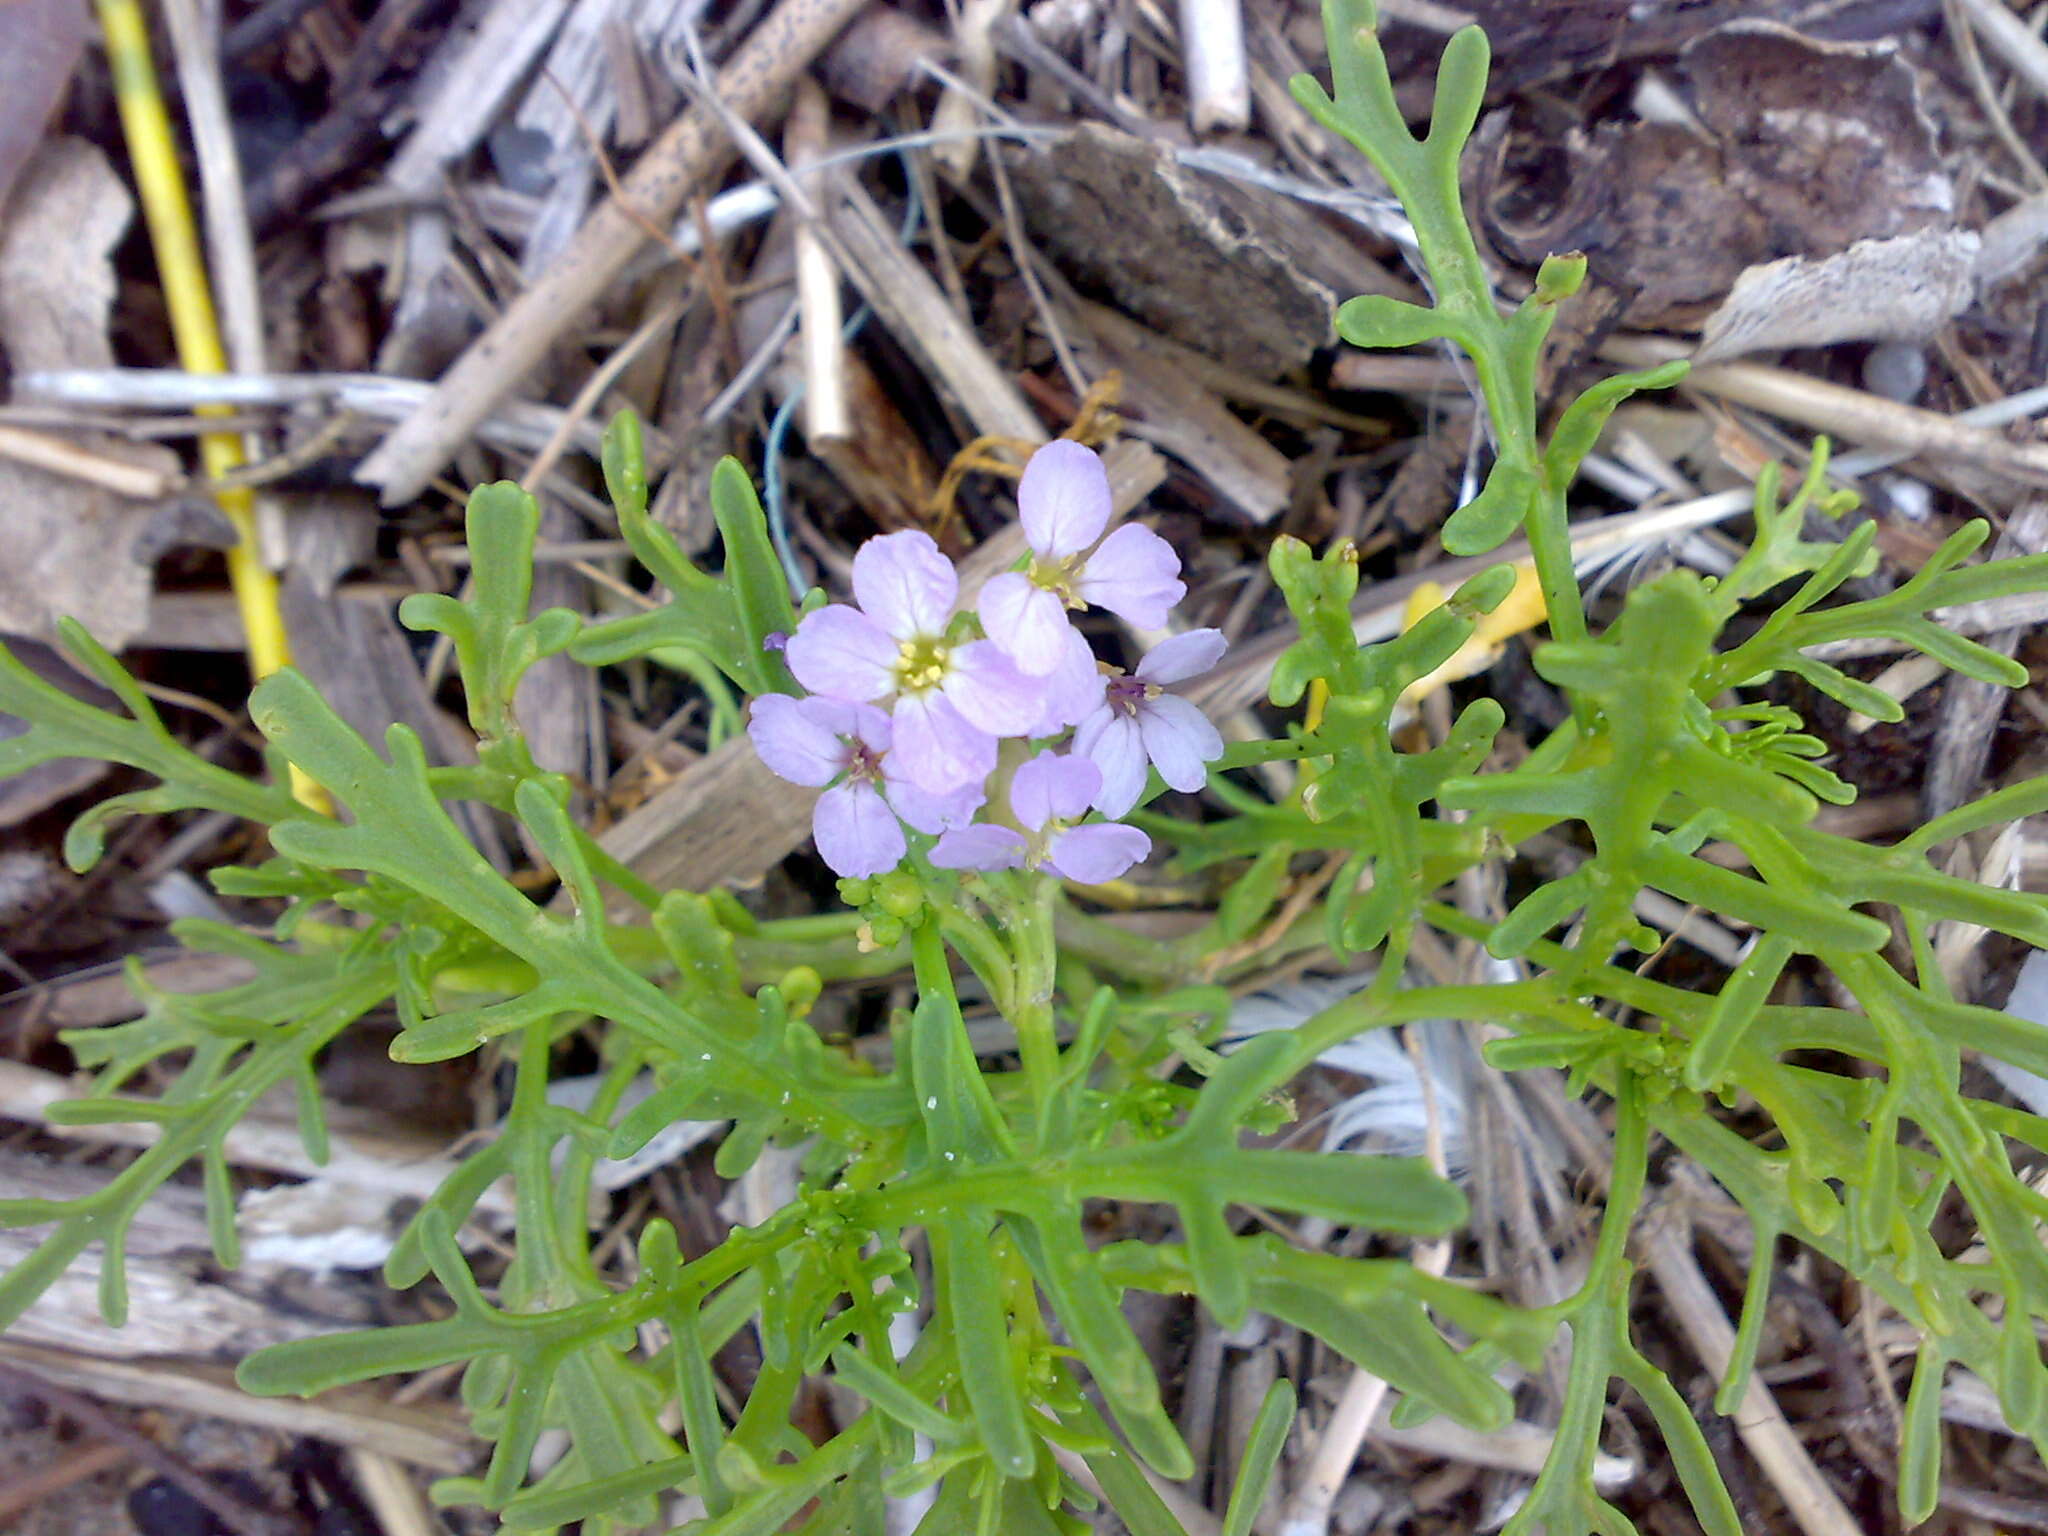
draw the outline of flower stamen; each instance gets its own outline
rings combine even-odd
[[[921,637],[900,643],[895,671],[898,684],[902,692],[922,693],[940,685],[947,677],[950,664],[950,649],[943,641],[927,637]]]

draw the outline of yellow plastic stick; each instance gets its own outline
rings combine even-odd
[[[137,0],[96,0],[121,118],[181,365],[195,376],[228,372],[207,276],[165,106],[153,62],[146,23]],[[216,500],[236,531],[237,543],[228,553],[228,571],[244,630],[251,671],[259,679],[288,663],[289,655],[276,584],[259,551],[252,490],[218,483],[246,461],[240,437],[233,432],[208,432],[199,439],[204,470],[217,483]],[[201,415],[231,415],[231,406],[199,406]]]
[[[181,365],[193,375],[220,375],[228,371],[210,287],[141,8],[136,0],[96,0],[120,115]],[[221,430],[200,435],[201,462],[215,489],[216,501],[236,532],[236,543],[227,553],[228,574],[243,627],[251,673],[258,680],[290,663],[290,655],[274,577],[261,557],[252,489],[223,483],[227,475],[247,461],[239,435]],[[290,774],[296,798],[314,810],[327,811],[331,806],[324,789],[294,766]],[[199,415],[232,415],[232,407],[200,405]]]

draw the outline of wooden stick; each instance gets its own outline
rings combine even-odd
[[[98,486],[121,496],[146,501],[162,500],[181,477],[162,470],[130,463],[83,448],[57,435],[0,424],[0,457]]]
[[[2039,96],[2048,99],[2048,47],[2022,19],[1998,0],[1960,0],[1960,7],[1978,33]]]
[[[1048,433],[1011,376],[996,364],[969,325],[954,311],[936,281],[902,245],[896,230],[850,174],[835,170],[825,197],[827,220],[848,258],[848,275],[895,339],[918,357],[925,370],[980,435],[1042,444]]]
[[[554,340],[596,300],[649,237],[649,229],[672,220],[688,193],[722,171],[735,152],[708,107],[692,106],[642,156],[623,185],[624,197],[611,196],[589,217],[559,260],[508,308],[444,375],[417,412],[404,421],[359,467],[358,479],[380,488],[386,506],[409,502],[540,360]],[[751,121],[771,115],[799,74],[867,0],[781,0],[719,74],[717,92],[729,111]]]
[[[1996,433],[1938,413],[1777,368],[1745,363],[1728,363],[1696,367],[1683,381],[1685,386],[1762,410],[1844,439],[1968,461],[1974,468],[2034,486],[2048,485],[2048,444],[2014,444]],[[1603,358],[1632,367],[1653,366],[1685,353],[1683,348],[1653,337],[1612,337],[1601,349]]]

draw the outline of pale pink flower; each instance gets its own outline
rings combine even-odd
[[[1217,629],[1197,629],[1169,639],[1147,653],[1131,676],[1111,675],[1102,703],[1076,728],[1072,751],[1099,767],[1102,784],[1092,803],[1108,817],[1121,817],[1135,805],[1145,785],[1148,766],[1157,768],[1163,781],[1176,790],[1194,791],[1206,782],[1208,764],[1221,756],[1224,746],[1218,731],[1192,702],[1164,692],[1164,687],[1206,672],[1221,658],[1227,642]]]
[[[890,709],[897,772],[921,788],[940,795],[980,782],[994,766],[996,738],[1029,732],[1042,713],[1042,683],[1024,674],[1001,648],[989,640],[957,640],[949,630],[958,591],[957,573],[928,534],[910,529],[870,539],[856,554],[852,567],[856,606],[832,605],[807,615],[787,644],[786,660],[796,679],[815,694]]]
[[[1071,440],[1058,439],[1039,448],[1025,466],[1018,492],[1020,520],[1033,557],[1027,571],[998,574],[984,586],[978,609],[985,629],[1027,675],[1044,676],[1060,668],[1073,632],[1067,611],[1090,605],[1101,607],[1142,629],[1159,629],[1187,589],[1179,579],[1180,560],[1162,537],[1138,524],[1126,524],[1103,538],[1113,508],[1107,474],[1097,453]]]
[[[1150,839],[1139,829],[1112,823],[1073,824],[1085,816],[1100,784],[1100,771],[1085,758],[1043,753],[1020,766],[1010,780],[1010,810],[1026,832],[985,822],[945,832],[931,853],[931,863],[940,868],[990,870],[1028,866],[1088,885],[1115,879],[1150,853]]]
[[[863,879],[896,868],[907,850],[899,818],[921,832],[936,834],[968,823],[983,798],[978,784],[945,796],[935,796],[890,775],[891,722],[879,708],[817,696],[800,700],[771,693],[755,700],[747,732],[764,764],[782,778],[801,785],[826,788],[813,811],[813,834],[822,860],[840,876]]]

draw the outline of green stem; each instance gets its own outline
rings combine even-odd
[[[1049,1122],[1052,1097],[1059,1089],[1060,1065],[1053,1004],[1056,984],[1057,952],[1054,915],[1059,889],[1057,881],[1042,874],[1034,878],[1028,901],[1018,903],[1011,913],[1010,937],[1015,979],[1011,1020],[1017,1034],[1024,1073],[1034,1110],[1033,1137],[1042,1137]]]

